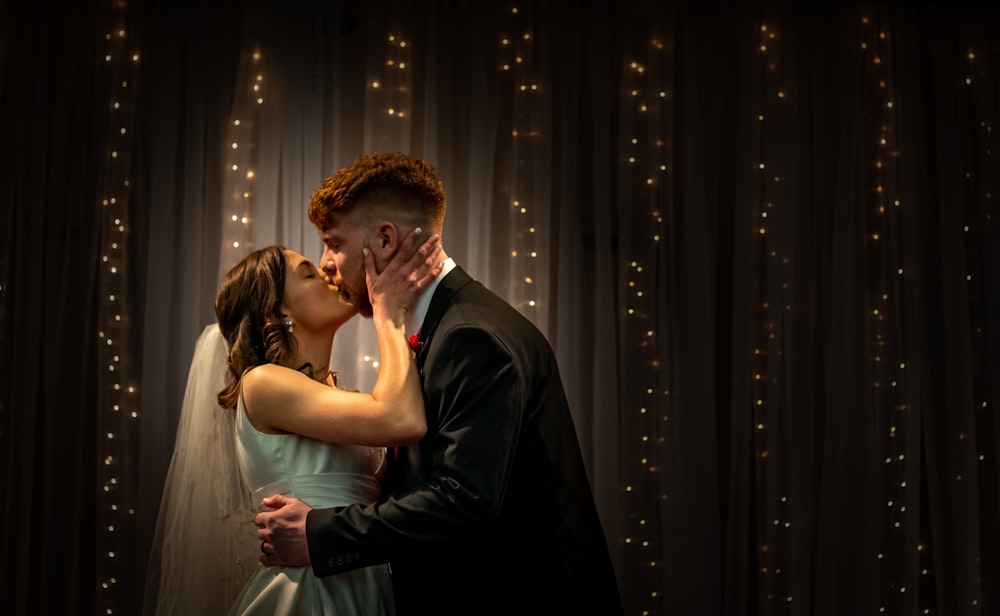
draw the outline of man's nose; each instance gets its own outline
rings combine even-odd
[[[320,262],[320,269],[331,276],[336,275],[336,268],[332,256],[332,252],[328,249],[324,248]]]
[[[321,268],[320,271],[324,280],[328,284],[333,284],[334,279],[336,272],[333,268],[329,269],[325,268]]]

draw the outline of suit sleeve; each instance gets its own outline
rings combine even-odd
[[[435,343],[428,351],[424,388],[430,432],[419,444],[425,480],[407,491],[387,496],[372,504],[313,510],[307,518],[307,538],[314,571],[319,577],[391,560],[395,555],[439,543],[459,541],[491,526],[503,500],[525,411],[526,395],[522,368],[511,353],[490,330],[482,327],[464,327],[437,333]]]

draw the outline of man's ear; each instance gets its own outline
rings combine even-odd
[[[401,240],[398,227],[393,223],[389,221],[383,221],[377,227],[373,249],[378,256],[385,262],[391,259],[399,249],[399,245]]]

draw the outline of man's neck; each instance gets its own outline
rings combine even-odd
[[[456,263],[441,250],[441,255],[444,265],[442,270],[435,279],[431,282],[418,299],[412,310],[408,312],[406,320],[406,334],[410,335],[418,333],[422,327],[434,293],[439,283],[450,271],[456,267]]]

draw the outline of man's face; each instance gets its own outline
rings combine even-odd
[[[319,233],[323,244],[323,251],[320,263],[323,271],[338,288],[344,300],[355,306],[364,317],[372,317],[372,307],[367,289],[362,249],[369,245],[370,230],[359,224],[359,217],[351,213],[334,215],[332,226]]]

